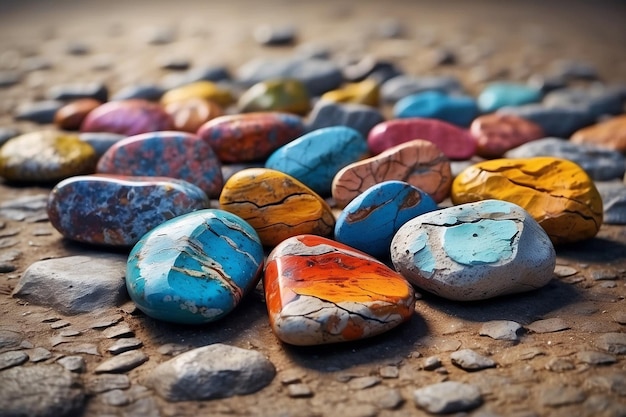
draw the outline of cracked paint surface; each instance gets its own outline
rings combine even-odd
[[[316,345],[362,339],[382,333],[409,319],[413,313],[415,300],[413,289],[403,277],[377,260],[362,252],[332,240],[312,235],[301,235],[287,239],[275,248],[268,257],[264,277],[264,287],[271,327],[278,338],[287,343],[297,345]]]
[[[427,140],[413,140],[391,148],[375,156],[348,165],[340,170],[333,179],[332,188],[332,195],[338,207],[344,207],[351,201],[367,189],[379,183],[390,180],[396,180],[403,181],[421,189],[430,195],[437,202],[443,201],[449,194],[452,181],[450,162],[437,146]]]
[[[126,280],[128,292],[137,307],[150,317],[170,322],[189,324],[199,324],[218,320],[233,310],[241,300],[259,281],[263,265],[263,249],[257,234],[247,223],[240,218],[223,210],[207,209],[176,218],[157,227],[144,236],[133,248],[128,258]]]
[[[480,300],[502,295],[532,290],[546,285],[552,278],[556,260],[555,250],[547,234],[527,212],[517,205],[502,200],[485,200],[479,202],[460,205],[424,214],[405,223],[395,235],[391,244],[391,258],[395,269],[412,283],[420,288],[449,299],[467,301]]]
[[[269,246],[274,246],[289,237],[301,234],[312,234],[326,236],[331,234],[335,225],[335,219],[330,207],[319,195],[296,179],[279,171],[263,168],[250,168],[235,173],[225,184],[219,200],[221,208],[237,215],[247,221],[258,233],[264,245]]]
[[[345,126],[335,126],[315,130],[304,135],[281,147],[272,154],[266,162],[265,167],[283,172],[297,179],[321,195],[329,195],[331,191],[331,185],[334,177],[338,171],[347,165],[368,156],[368,150],[366,141],[358,131]]]
[[[275,150],[303,134],[304,128],[302,118],[292,114],[276,112],[259,112],[221,116],[209,121],[200,127],[197,134],[213,148],[221,162],[228,163],[234,163],[264,160]]]
[[[537,157],[524,159],[500,159],[482,162],[469,167],[457,176],[452,185],[451,197],[453,204],[460,204],[488,199],[497,199],[511,202],[524,208],[545,230],[554,244],[570,243],[594,237],[600,229],[603,219],[603,207],[601,197],[593,182],[581,167],[568,160],[550,157]]]

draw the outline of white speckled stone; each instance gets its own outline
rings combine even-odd
[[[526,211],[514,204],[497,200],[486,200],[478,202],[460,205],[421,215],[411,220],[401,227],[392,240],[391,249],[391,258],[396,270],[416,286],[445,298],[464,301],[478,300],[537,289],[547,284],[552,278],[556,260],[554,248],[546,233]]]

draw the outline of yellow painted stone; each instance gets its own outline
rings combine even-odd
[[[329,236],[334,230],[335,219],[331,209],[325,201],[312,190],[294,178],[281,172],[264,168],[250,168],[238,172],[231,176],[225,184],[219,199],[220,207],[225,210],[237,215],[247,221],[257,232],[263,244],[267,246],[274,246],[287,238],[302,234],[311,234],[323,236]]]
[[[161,104],[165,106],[175,102],[187,100],[194,98],[199,98],[212,101],[223,107],[227,107],[234,102],[233,94],[228,90],[210,81],[197,81],[168,91],[161,97]]]
[[[251,87],[241,95],[238,104],[239,109],[243,112],[253,112],[274,111],[292,113],[300,115],[305,115],[311,108],[309,95],[305,86],[301,81],[294,79],[275,79],[257,83]]]
[[[488,199],[498,199],[515,203],[529,212],[532,216],[545,230],[554,244],[569,243],[591,238],[597,234],[603,221],[603,207],[601,197],[594,183],[580,166],[568,160],[550,157],[538,157],[523,159],[496,159],[479,163],[467,168],[456,177],[452,184],[451,199],[454,204],[462,204]]]
[[[368,79],[357,83],[349,83],[339,89],[330,91],[322,95],[321,99],[338,103],[345,103],[362,104],[375,107],[379,105],[380,90],[379,85],[375,80]]]

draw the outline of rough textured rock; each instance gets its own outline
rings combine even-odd
[[[414,391],[414,400],[418,407],[422,408],[431,413],[436,414],[444,414],[471,410],[482,404],[482,396],[477,386],[453,381],[446,381],[421,388]]]
[[[461,349],[463,350],[456,351],[450,354],[450,357],[453,364],[467,371],[476,371],[497,366],[495,361],[490,358],[480,354],[471,349]]]
[[[488,336],[494,339],[499,340],[504,340],[517,341],[519,338],[516,332],[522,328],[520,324],[514,321],[504,320],[495,320],[484,323],[481,327],[479,333],[482,336]]]

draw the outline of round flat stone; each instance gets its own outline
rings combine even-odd
[[[185,180],[197,186],[207,193],[209,197],[219,197],[223,184],[221,169],[221,163],[210,145],[193,134],[174,131],[163,131],[146,133],[125,138],[111,146],[100,159],[97,166],[97,173],[121,175],[127,176],[168,177]]]
[[[287,239],[277,246],[268,256],[264,278],[264,286],[271,327],[278,338],[284,342],[295,345],[314,345],[357,340],[383,333],[409,319],[413,313],[415,300],[412,287],[398,274],[374,258],[350,247],[322,237],[310,235],[301,235]]]
[[[162,177],[130,177],[106,175],[74,176],[58,183],[51,192],[48,201],[48,216],[52,225],[64,236],[70,239],[88,243],[117,246],[129,246],[134,244],[146,233],[158,225],[176,216],[208,207],[209,201],[205,193],[198,187],[185,181]]]
[[[383,122],[373,127],[368,136],[368,145],[373,153],[377,154],[392,147],[412,140],[419,139],[427,140],[435,144],[448,158],[461,160],[468,159],[475,154],[476,146],[475,141],[466,129],[462,129],[449,123],[434,119],[413,118],[396,119]]]
[[[312,234],[326,236],[332,233],[335,223],[335,219],[329,206],[319,195],[296,179],[279,171],[262,168],[250,168],[237,172],[227,180],[219,199],[220,207],[241,217],[250,223],[258,233],[264,245],[269,246],[274,246],[289,237],[301,234]]]
[[[399,181],[385,181],[370,187],[348,204],[338,217],[335,225],[334,234],[337,241],[365,252],[375,257],[388,258],[391,241],[395,234],[402,225],[411,219],[427,212],[435,210],[437,206],[433,199],[425,192],[405,182]]]
[[[90,145],[80,140],[77,136],[61,132],[49,131],[37,131],[17,136],[7,141],[0,149],[0,175],[9,181],[24,182],[52,182],[76,175],[87,174],[94,172],[97,159],[95,151]]]
[[[452,184],[451,199],[454,204],[462,204],[487,199],[497,199],[511,202],[522,207],[545,229],[553,243],[557,244],[574,242],[590,238],[597,234],[602,223],[603,213],[602,199],[593,182],[581,167],[568,160],[550,157],[538,157],[525,159],[500,159],[478,163],[467,168],[456,177]]]
[[[297,79],[275,79],[260,82],[252,86],[239,97],[238,106],[241,112],[254,112],[273,111],[291,113],[305,115],[311,108],[309,96],[305,85]]]
[[[126,281],[128,292],[137,307],[150,317],[169,322],[189,324],[199,324],[215,321],[230,313],[247,293],[256,286],[263,267],[263,249],[257,234],[247,223],[237,216],[222,210],[208,209],[181,216],[164,223],[150,231],[133,247],[128,259]]]
[[[391,245],[391,257],[394,267],[414,285],[448,299],[465,301],[485,299],[501,295],[533,290],[544,286],[552,279],[556,258],[554,248],[544,230],[519,206],[505,201],[485,200],[478,202],[451,207],[421,215],[405,223],[394,236]]]
[[[166,106],[174,102],[188,100],[194,98],[200,98],[206,100],[212,101],[223,107],[225,107],[233,103],[234,99],[230,90],[228,90],[211,81],[201,80],[184,85],[170,90],[164,93],[160,101],[163,106]]]
[[[452,181],[450,162],[437,146],[426,140],[414,140],[393,147],[377,155],[348,165],[340,170],[335,176],[332,183],[332,195],[338,207],[344,207],[351,201],[370,187],[384,181],[397,180],[406,182],[426,192],[437,202],[443,201],[449,194]]]
[[[135,135],[148,132],[168,130],[172,129],[172,121],[170,117],[163,109],[160,105],[146,100],[136,99],[131,99],[127,100],[113,101],[103,104],[90,112],[85,118],[81,126],[81,132],[106,132],[123,134],[127,136]]]
[[[224,114],[223,110],[217,103],[200,98],[192,98],[184,100],[175,101],[164,106],[164,110],[169,114],[172,119],[174,129],[187,132],[194,133],[206,122]]]
[[[337,126],[319,129],[308,133],[283,146],[270,155],[265,164],[266,168],[281,171],[297,179],[321,195],[330,195],[333,178],[340,169],[369,155],[367,144],[363,136],[357,131],[351,128],[343,126]]]
[[[416,117],[437,119],[463,127],[467,127],[478,116],[479,112],[477,104],[474,98],[467,96],[461,96],[449,95],[439,91],[428,91],[404,97],[395,104],[393,110],[394,117],[399,118],[412,118]]]
[[[201,126],[197,134],[212,147],[222,162],[227,163],[233,163],[263,160],[268,157],[271,153],[304,133],[304,125],[301,117],[292,114],[275,112],[259,112],[253,113],[221,116],[209,121]]]
[[[581,129],[573,133],[570,141],[577,143],[594,144],[621,152],[626,154],[626,115],[621,115],[593,125]]]
[[[471,135],[475,138],[477,145],[477,155],[487,158],[496,158],[500,157],[507,151],[529,142],[545,137],[543,129],[535,123],[517,116],[497,113],[493,113],[478,117],[471,123],[470,130]]]
[[[541,91],[535,88],[522,84],[503,82],[495,82],[487,85],[479,94],[477,100],[481,111],[487,113],[492,112],[506,106],[516,106],[539,102],[542,97]]]

